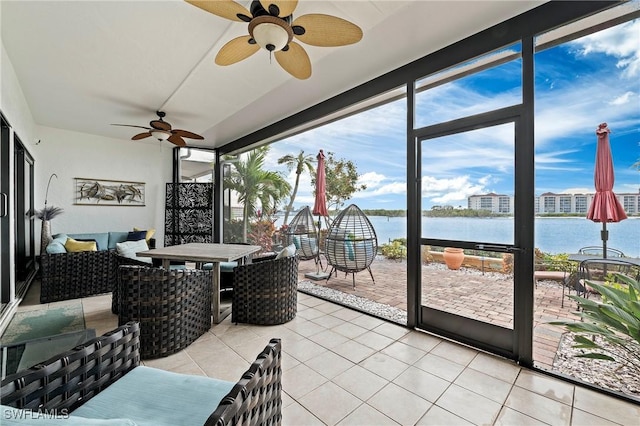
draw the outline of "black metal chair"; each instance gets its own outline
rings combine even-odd
[[[615,274],[620,274],[628,276],[636,280],[640,279],[640,266],[626,261],[620,258],[609,258],[605,259],[588,259],[581,262],[578,269],[579,278],[576,287],[578,294],[588,299],[591,294],[599,294],[596,290],[588,284],[592,282],[600,284],[607,282],[614,284],[620,284]]]
[[[347,274],[351,273],[353,278],[353,286],[355,290],[355,273],[368,269],[374,285],[375,281],[370,266],[377,253],[378,245],[376,232],[366,215],[357,206],[352,204],[340,212],[329,228],[325,244],[325,255],[329,264],[332,268],[327,279],[329,280],[333,272],[341,271]]]
[[[119,266],[118,275],[117,308],[119,325],[123,325],[130,321],[140,322],[140,354],[143,359],[162,357],[178,352],[188,346],[211,328],[212,302],[212,279],[210,271],[188,269],[168,270],[161,268],[134,266]]]
[[[579,249],[578,253],[581,254],[592,255],[600,257],[604,257],[603,256],[604,251],[602,246],[586,246],[588,247],[583,247]],[[621,251],[617,249],[613,248],[607,248],[606,250],[607,258],[622,258],[626,255]]]

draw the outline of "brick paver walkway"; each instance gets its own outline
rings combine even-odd
[[[422,268],[423,290],[423,304],[432,307],[509,328],[513,327],[513,282],[511,277],[497,273],[487,273],[483,276],[480,271],[464,269],[457,271],[449,270],[443,265],[435,265]],[[311,281],[317,285],[322,285],[339,291],[398,308],[407,311],[406,289],[407,267],[406,262],[390,261],[379,256],[371,266],[375,281],[374,285],[368,272],[364,271],[356,274],[356,288],[353,288],[351,275],[345,277],[345,273],[339,273],[328,281]],[[561,307],[562,289],[561,284],[550,281],[541,281],[535,290],[534,331],[533,354],[536,365],[542,368],[551,369],[563,329],[545,323],[558,319],[577,319],[572,313],[576,308],[575,302],[565,297],[564,307]],[[316,272],[315,262],[311,261],[302,261],[299,267],[299,280],[308,280],[303,274]]]

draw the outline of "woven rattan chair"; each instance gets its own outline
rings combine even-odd
[[[371,223],[367,217],[357,206],[352,204],[340,212],[329,228],[325,244],[325,255],[331,268],[327,282],[333,273],[339,271],[352,274],[354,290],[355,288],[355,273],[368,269],[374,285],[375,281],[370,266],[376,256],[378,246],[376,233]]]
[[[66,413],[74,417],[74,411],[90,401],[101,392],[117,386],[120,380],[140,365],[140,324],[131,322],[30,368],[8,376],[1,381],[2,405],[31,411],[17,412],[15,419],[33,420],[34,424],[41,420],[50,425],[43,416]],[[281,339],[272,339],[229,392],[212,411],[204,425],[279,425],[282,421],[282,392]],[[76,421],[68,420],[71,424],[117,424],[123,424],[128,409],[136,410],[136,400],[128,400],[124,407],[113,407],[113,423],[108,420],[87,419],[81,423],[82,417],[76,415]],[[175,410],[184,411],[184,424],[194,424],[193,415],[182,406],[176,405]],[[213,397],[202,391],[198,404],[205,404]],[[56,424],[64,425],[67,420],[51,420]],[[141,388],[140,392],[155,392],[152,388]],[[160,423],[163,419],[153,419]]]
[[[286,239],[286,245],[294,244],[296,248],[296,254],[301,261],[314,260],[321,268],[323,267],[320,256],[318,232],[310,207],[306,206],[297,213],[289,224],[285,233]]]
[[[118,283],[118,305],[117,309],[119,326],[131,321],[140,322],[141,336],[140,352],[143,359],[162,357],[170,355],[183,349],[211,328],[212,276],[210,271],[185,269],[177,270],[166,270],[161,268],[132,266],[119,266]]]
[[[297,256],[288,256],[280,259],[268,260],[239,266],[234,269],[233,284],[234,291],[232,305],[232,322],[239,323],[247,323],[265,325],[281,324],[292,320],[297,314],[297,289],[299,260]]]

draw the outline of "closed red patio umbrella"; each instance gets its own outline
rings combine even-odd
[[[609,138],[610,131],[606,123],[601,123],[596,131],[597,139],[597,146],[594,175],[594,180],[596,192],[587,214],[587,219],[597,222],[602,222],[602,227],[601,236],[603,244],[603,257],[607,258],[607,248],[608,232],[606,227],[608,222],[614,223],[619,222],[627,218],[626,212],[618,200],[613,192],[614,180],[614,170]]]
[[[320,240],[321,236],[320,232],[321,226],[321,222],[320,217],[324,217],[328,228],[328,222],[326,218],[329,216],[326,201],[326,186],[325,163],[325,157],[323,150],[319,150],[317,157],[318,162],[316,170],[315,193],[314,208],[313,206],[312,214],[318,216],[318,243],[320,249]],[[317,269],[315,274],[306,274],[305,276],[315,279],[325,279],[329,274],[319,272],[321,267],[320,252],[316,264]]]

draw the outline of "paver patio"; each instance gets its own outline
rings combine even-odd
[[[513,326],[513,282],[511,277],[496,273],[488,273],[484,275],[479,271],[463,268],[457,271],[449,270],[444,266],[434,265],[422,269],[423,291],[423,304],[427,303],[427,306],[460,314],[475,319],[509,328]],[[378,256],[371,266],[375,281],[374,285],[367,270],[356,274],[356,285],[354,290],[351,276],[340,272],[328,281],[311,281],[315,284],[407,311],[407,293],[406,288],[407,266],[406,261],[394,261]],[[561,328],[545,323],[559,319],[577,319],[572,313],[576,310],[576,303],[565,296],[564,307],[561,307],[562,289],[561,284],[551,281],[540,281],[535,290],[533,355],[536,366],[546,369],[552,369],[554,358],[563,332]],[[299,267],[299,280],[310,280],[303,275],[317,271],[314,261],[302,261]]]

